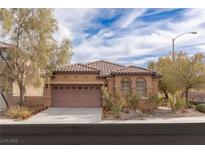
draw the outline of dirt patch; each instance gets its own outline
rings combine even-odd
[[[137,112],[134,112],[134,110],[128,109],[126,109],[120,113],[120,118],[119,116],[118,120],[145,120],[147,118],[153,118],[153,119],[157,118],[161,118],[165,119],[181,117],[191,117],[204,116],[205,114],[197,111],[194,109],[187,109],[179,110],[175,112],[173,112],[170,110],[157,109],[150,113],[142,113],[141,111],[137,110]],[[103,120],[114,120],[117,119],[113,117],[111,111],[105,110],[103,110]]]

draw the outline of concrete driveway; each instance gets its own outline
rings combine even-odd
[[[53,123],[51,124],[57,123],[55,124],[62,123],[100,123],[98,122],[102,120],[102,108],[96,108],[92,107],[88,108],[82,107],[84,108],[77,108],[55,107],[51,107],[47,109],[46,110],[39,113],[30,118],[25,121],[26,123],[30,123],[41,124],[41,123],[46,124]]]

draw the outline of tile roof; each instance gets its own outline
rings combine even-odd
[[[81,64],[70,64],[72,65],[68,65],[61,67],[57,68],[55,72],[85,72],[94,73],[98,73],[101,71],[94,68]]]
[[[99,75],[97,76],[104,77],[110,76],[114,75],[127,74],[145,74],[149,75],[158,76],[157,72],[156,72],[152,70],[139,67],[135,66],[125,66],[109,62],[101,60],[99,61],[92,62],[85,64],[76,64],[68,65],[63,67],[59,67],[55,72],[90,72],[99,73]]]
[[[125,66],[118,64],[113,63],[106,61],[101,60],[99,61],[91,62],[84,65],[100,70],[101,70],[100,75],[100,76],[104,77],[102,76],[108,76],[112,74],[110,73],[114,70],[118,70],[124,68],[125,68]]]
[[[128,66],[126,67],[121,69],[115,70],[110,73],[115,74],[143,74],[156,75],[157,73],[156,72],[152,70],[139,67],[135,66]]]
[[[0,49],[5,49],[10,47],[11,45],[8,44],[0,41]]]

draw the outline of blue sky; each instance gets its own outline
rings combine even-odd
[[[184,35],[176,40],[176,51],[185,51],[191,55],[197,52],[201,52],[205,53],[205,9],[151,9],[145,8],[147,9],[55,9],[55,16],[58,20],[59,26],[59,31],[55,36],[58,40],[62,40],[64,38],[69,38],[72,42],[74,54],[71,61],[73,63],[82,63],[101,59],[123,64],[132,64],[142,66],[146,66],[148,62],[157,60],[160,56],[167,55],[171,50],[172,45],[171,42],[172,38],[181,33],[193,31],[197,31],[198,35]]]

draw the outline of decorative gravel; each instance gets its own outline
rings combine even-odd
[[[123,111],[120,113],[120,117],[118,118],[116,119],[122,120],[145,120],[147,118],[153,118],[153,119],[157,118],[161,118],[165,119],[177,117],[191,117],[204,116],[205,114],[199,112],[194,109],[179,110],[175,112],[172,112],[171,109],[167,108],[159,108],[150,113],[142,113],[142,112],[138,110],[135,112],[132,110],[131,109],[127,109]],[[103,111],[103,119],[106,120],[113,120],[117,118],[112,117],[111,111]]]

